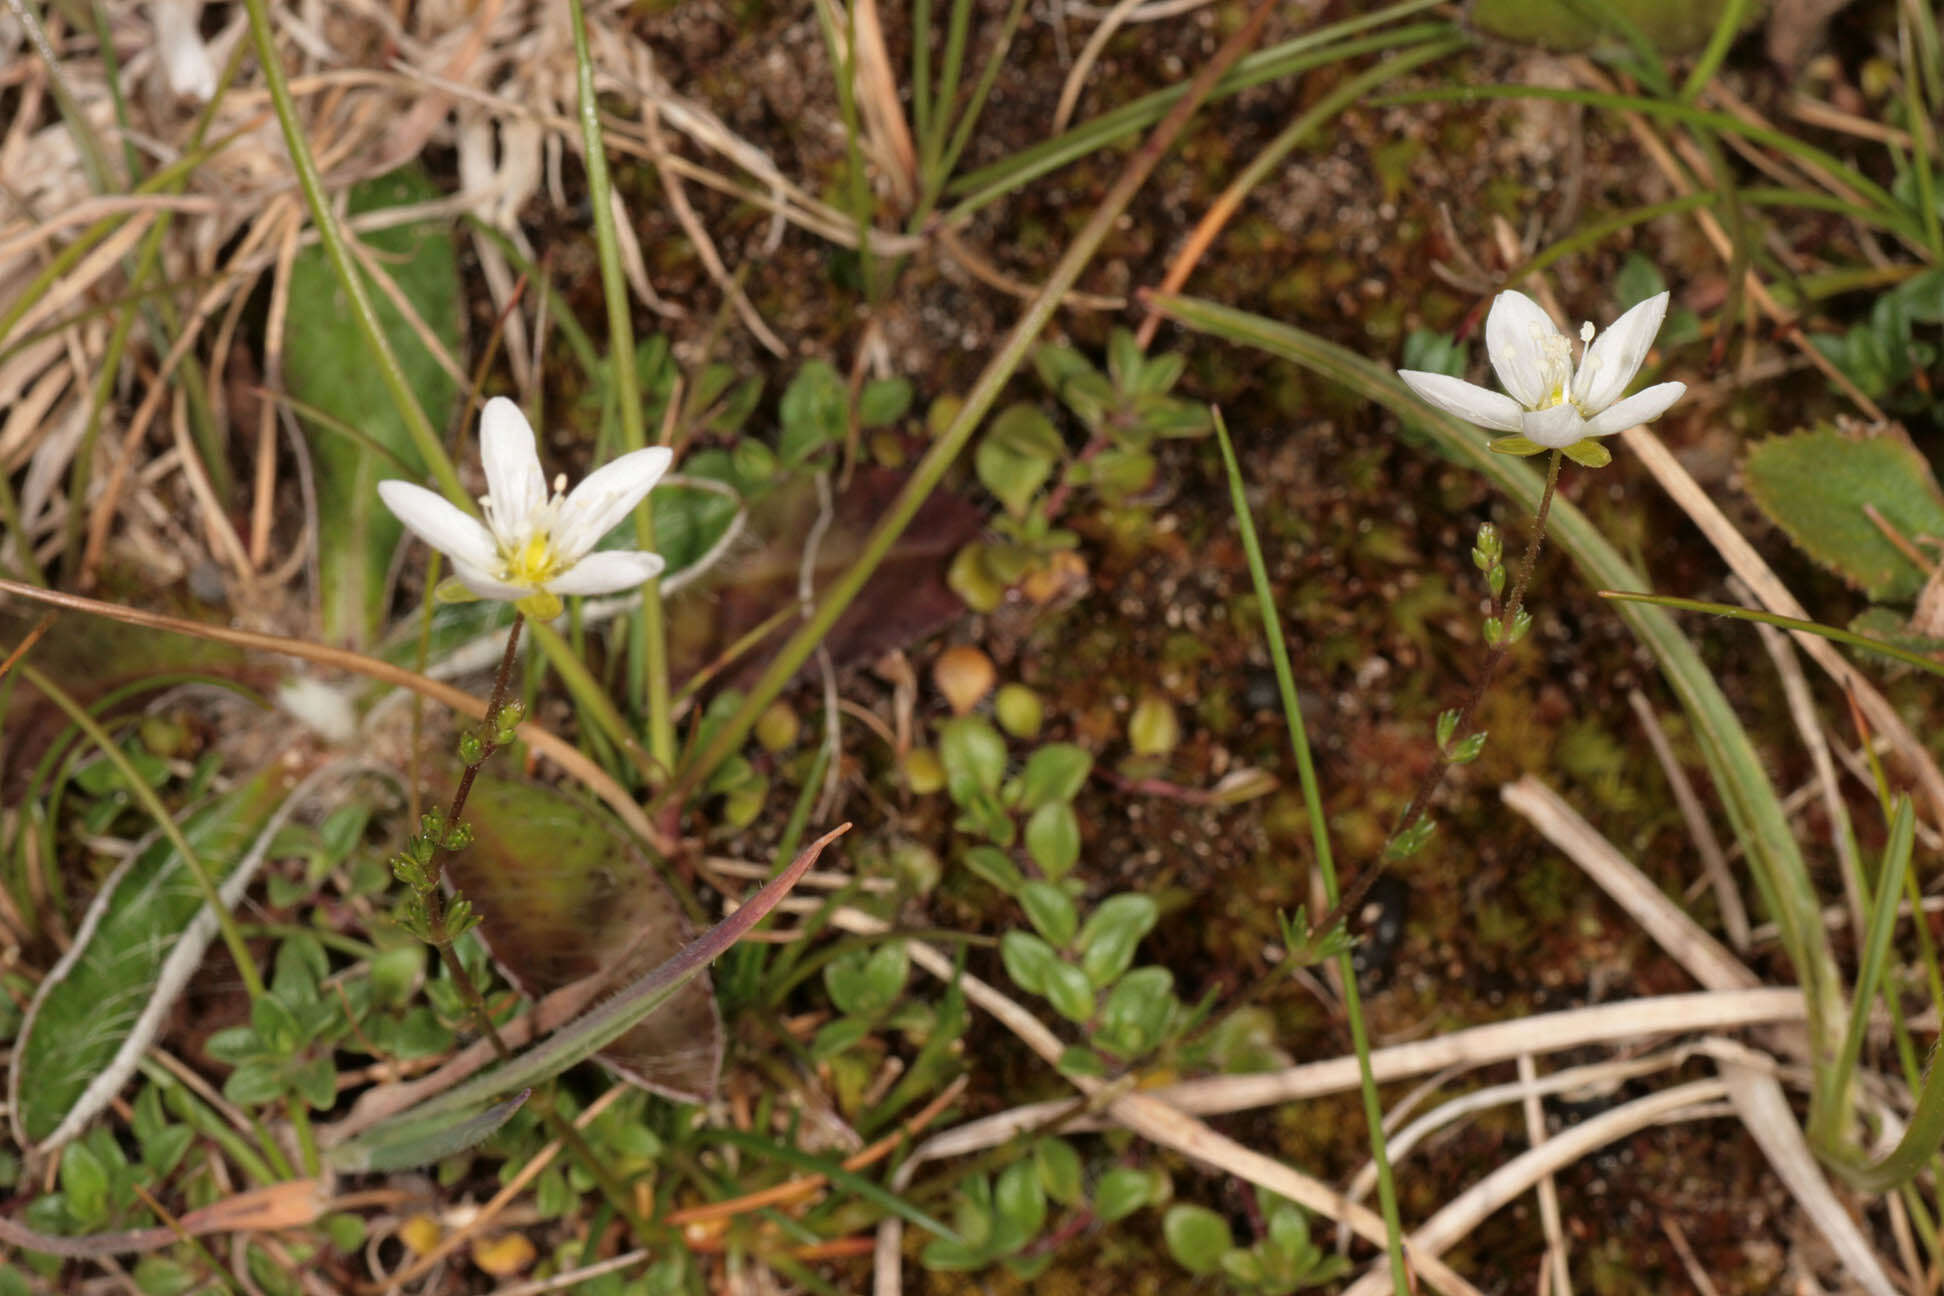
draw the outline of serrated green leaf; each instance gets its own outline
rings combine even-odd
[[[1925,460],[1904,438],[1890,433],[1857,438],[1827,427],[1769,438],[1750,446],[1741,466],[1747,490],[1756,503],[1803,551],[1876,601],[1909,602],[1916,597],[1926,575],[1874,523],[1864,509],[1872,506],[1903,538],[1944,537],[1944,500]]]

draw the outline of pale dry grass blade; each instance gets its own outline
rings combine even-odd
[[[1373,1049],[1370,1063],[1378,1083],[1389,1083],[1448,1067],[1467,1067],[1510,1061],[1525,1051],[1541,1056],[1591,1045],[1674,1034],[1800,1023],[1805,1015],[1800,989],[1773,987],[1670,995],[1593,1005],[1454,1031],[1439,1037]],[[1153,1089],[1155,1097],[1194,1115],[1222,1114],[1354,1089],[1359,1083],[1356,1058],[1347,1056],[1262,1073],[1216,1076]]]
[[[229,567],[238,583],[247,590],[253,578],[253,570],[242,542],[217,498],[206,469],[190,435],[186,392],[177,387],[172,403],[171,429],[184,478],[201,515],[202,527],[210,549]]]
[[[1562,1227],[1557,1186],[1550,1171],[1539,1176],[1536,1188],[1543,1232],[1547,1242],[1546,1263],[1550,1273],[1550,1289],[1561,1296],[1571,1296],[1572,1290],[1568,1252]],[[1531,1054],[1520,1054],[1517,1060],[1518,1078],[1525,1090],[1521,1103],[1528,1142],[1534,1149],[1546,1142],[1547,1134],[1542,1100],[1536,1091],[1537,1071]]]
[[[1101,20],[1076,57],[1065,82],[1053,116],[1050,134],[1055,135],[1062,133],[1069,123],[1093,66],[1107,43],[1140,4],[1140,0],[1117,0]]]
[[[1497,1168],[1445,1205],[1407,1239],[1407,1253],[1417,1264],[1452,1247],[1492,1214],[1528,1190],[1545,1175],[1560,1170],[1607,1145],[1655,1125],[1716,1115],[1718,1101],[1729,1092],[1723,1080],[1710,1079],[1686,1083],[1627,1103],[1571,1127]],[[1344,1296],[1378,1296],[1389,1288],[1388,1261],[1381,1260],[1344,1291]]]
[[[918,167],[914,141],[906,120],[883,31],[876,0],[852,0],[850,32],[853,38],[854,85],[870,149],[899,209],[909,211],[915,202],[918,188]],[[843,10],[836,0],[827,1],[841,20]],[[845,25],[839,20],[834,25],[841,35]]]
[[[1630,703],[1664,772],[1702,864],[1704,876],[1713,892],[1729,944],[1739,954],[1746,954],[1750,945],[1750,925],[1747,910],[1728,865],[1727,858],[1688,775],[1679,762],[1664,729],[1650,703],[1639,689],[1629,690]]]
[[[288,211],[271,276],[271,288],[263,335],[264,364],[263,383],[271,391],[282,390],[284,342],[289,308],[290,284],[299,244],[302,222],[293,205]],[[256,471],[254,480],[250,549],[251,561],[260,568],[267,559],[271,527],[275,515],[277,402],[259,396],[259,421]]]
[[[1676,1069],[1702,1048],[1698,1046],[1686,1046],[1637,1058],[1625,1058],[1564,1069],[1544,1076],[1485,1087],[1455,1096],[1399,1129],[1387,1139],[1387,1148],[1394,1165],[1400,1165],[1432,1134],[1474,1115],[1516,1102],[1522,1103],[1564,1093],[1597,1094],[1611,1093],[1627,1081]],[[1366,1163],[1350,1181],[1345,1194],[1353,1200],[1364,1200],[1376,1186],[1375,1164]],[[1531,1139],[1536,1145],[1543,1133]]]
[[[1804,620],[1812,618],[1725,514],[1651,430],[1636,427],[1620,434],[1630,452],[1643,463],[1671,498],[1701,530],[1733,572],[1749,586],[1764,609],[1777,614]],[[1838,687],[1851,695],[1876,731],[1888,738],[1924,792],[1933,825],[1944,827],[1944,773],[1898,712],[1868,678],[1855,668],[1828,640],[1803,632],[1792,632],[1798,646],[1832,678]]]
[[[1535,776],[1528,775],[1501,788],[1503,803],[1524,817],[1620,906],[1668,954],[1706,988],[1716,990],[1752,989],[1760,984],[1754,974],[1555,793]]]
[[[1790,115],[1796,119],[1819,129],[1830,130],[1906,150],[1912,147],[1913,141],[1909,132],[1886,123],[1847,112],[1798,91],[1790,100],[1788,106]]]
[[[1744,1061],[1720,1058],[1720,1079],[1745,1127],[1802,1210],[1841,1260],[1852,1279],[1870,1296],[1898,1296],[1898,1290],[1883,1271],[1873,1246],[1835,1194],[1814,1155],[1781,1088],[1762,1057],[1751,1053]]]
[[[1659,1217],[1663,1229],[1682,1264],[1688,1278],[1695,1288],[1697,1296],[1721,1296],[1718,1290],[1701,1266],[1684,1233],[1671,1215],[1664,1213]]]
[[[641,125],[671,212],[686,234],[709,275],[732,305],[738,317],[762,345],[775,356],[788,356],[788,348],[760,316],[733,274],[728,271],[712,239],[691,205],[678,177],[660,162],[669,155],[660,131],[657,105],[653,99],[643,99]]]

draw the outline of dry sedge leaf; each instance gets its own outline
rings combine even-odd
[[[480,934],[503,971],[521,991],[534,999],[605,970],[610,986],[622,986],[675,954],[693,935],[668,889],[640,849],[591,804],[568,792],[535,782],[484,776],[476,779],[465,817],[475,834],[473,844],[453,858],[447,869],[455,887],[481,914]],[[596,1056],[620,1075],[651,1090],[685,1101],[705,1101],[714,1091],[724,1052],[721,1025],[706,970],[681,987],[667,1003]]]

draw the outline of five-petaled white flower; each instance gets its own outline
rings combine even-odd
[[[517,404],[500,396],[488,401],[481,416],[481,454],[489,493],[481,499],[484,524],[431,490],[397,479],[378,483],[381,500],[416,535],[451,558],[459,583],[479,597],[510,601],[530,616],[546,620],[560,613],[560,595],[602,595],[637,586],[661,573],[665,561],[652,552],[613,550],[594,552],[594,546],[635,507],[669,468],[673,452],[662,446],[633,451],[594,471],[568,494],[564,474],[556,478],[551,496],[538,457],[534,433]]]
[[[1651,347],[1667,310],[1670,294],[1663,292],[1632,307],[1597,338],[1590,322],[1582,326],[1583,355],[1576,369],[1571,342],[1536,303],[1517,291],[1507,290],[1497,296],[1485,321],[1487,355],[1509,396],[1443,374],[1404,370],[1399,375],[1423,400],[1468,421],[1515,436],[1496,439],[1492,448],[1512,453],[1579,447],[1575,460],[1600,464],[1609,459],[1603,447],[1577,445],[1585,439],[1608,436],[1659,417],[1685,392],[1683,382],[1663,382],[1621,399]]]

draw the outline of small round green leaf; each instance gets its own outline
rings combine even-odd
[[[1078,919],[1073,902],[1063,889],[1052,883],[1040,881],[1026,883],[1019,893],[1019,900],[1037,931],[1054,948],[1064,948],[1074,939],[1078,926]]]
[[[1131,965],[1138,942],[1154,927],[1159,909],[1150,897],[1128,893],[1110,897],[1095,909],[1080,932],[1078,947],[1083,971],[1094,986],[1103,988],[1120,978]]]
[[[1184,1267],[1199,1275],[1213,1274],[1221,1266],[1222,1258],[1234,1245],[1227,1222],[1212,1210],[1192,1204],[1176,1204],[1167,1211],[1163,1221],[1164,1238],[1171,1254]]]

